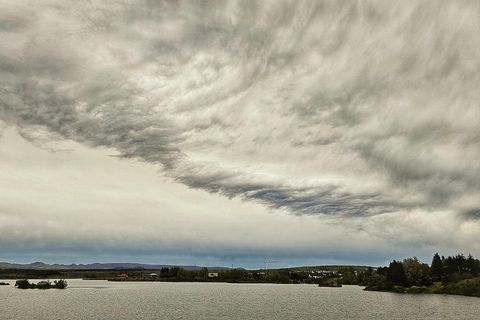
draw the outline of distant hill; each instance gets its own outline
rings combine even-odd
[[[318,270],[331,271],[339,271],[340,269],[347,268],[353,268],[355,271],[364,270],[371,267],[370,266],[360,265],[324,265],[320,266],[302,266],[298,267],[286,268],[286,269],[298,271],[314,271]],[[376,269],[376,266],[372,268]]]
[[[41,262],[36,262],[28,264],[19,264],[4,262],[0,262],[0,269],[38,270],[91,270],[134,269],[160,269],[165,267],[170,268],[174,267],[177,265],[162,265],[152,264],[130,263],[102,263],[80,264],[48,264]],[[348,267],[352,267],[356,270],[362,270],[368,268],[368,266],[346,265],[325,265],[321,266],[305,266],[282,268],[269,268],[278,270],[284,269],[300,271],[324,270],[329,271],[337,271],[342,268]],[[198,270],[203,268],[203,266],[182,265],[177,266],[187,270]],[[228,267],[219,267],[216,266],[207,268],[210,270],[228,270]]]
[[[173,265],[159,265],[151,264],[129,263],[103,263],[81,264],[48,264],[41,262],[36,262],[28,264],[19,264],[4,262],[0,262],[0,269],[17,269],[40,270],[91,270],[126,269],[137,269],[141,268],[146,269],[160,269],[164,267],[176,267]],[[177,266],[189,270],[197,270],[204,267],[198,266],[187,266]],[[221,270],[225,270],[230,268],[222,267],[207,267],[210,269]]]

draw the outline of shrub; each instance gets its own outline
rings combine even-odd
[[[28,283],[30,282],[26,279],[21,279],[23,280],[17,280],[15,284],[15,287],[17,287],[21,289],[28,289],[33,287],[35,285]]]
[[[423,286],[413,286],[405,289],[406,293],[413,293],[415,294],[424,293],[428,291],[427,287]]]

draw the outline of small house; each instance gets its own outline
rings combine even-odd
[[[128,275],[125,273],[121,273],[116,275],[116,280],[120,281],[124,281],[128,279]]]

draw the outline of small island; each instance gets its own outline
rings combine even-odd
[[[22,289],[65,289],[67,286],[67,281],[63,279],[56,281],[56,279],[53,283],[47,280],[41,281],[35,284],[36,283],[30,283],[27,279],[23,279],[21,280],[17,280],[15,284],[15,287]]]

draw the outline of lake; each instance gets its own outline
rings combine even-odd
[[[480,298],[443,295],[412,295],[364,291],[359,286],[345,286],[341,288],[322,288],[312,285],[250,284],[142,282],[114,282],[70,279],[67,290],[23,290],[12,287],[15,281],[7,280],[11,286],[0,286],[0,320],[10,319],[14,320],[31,319],[41,320],[52,319],[84,320],[91,319],[117,320],[122,319],[322,319],[474,319],[480,319]]]

